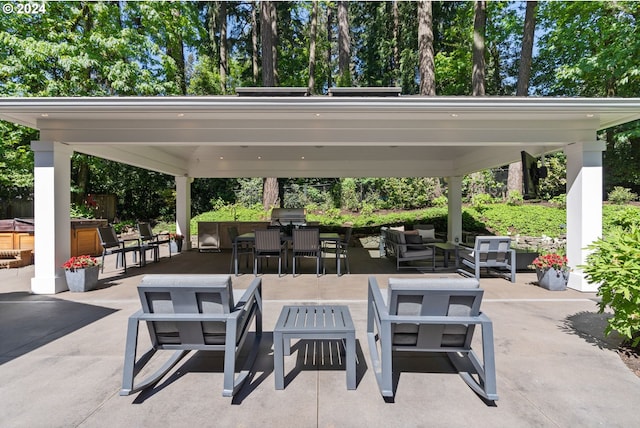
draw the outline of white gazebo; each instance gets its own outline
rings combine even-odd
[[[175,176],[177,193],[177,226],[180,233],[189,235],[190,185],[193,177],[445,177],[448,183],[449,209],[448,240],[458,242],[461,236],[461,181],[464,174],[517,161],[522,149],[536,156],[564,149],[567,156],[567,255],[573,266],[585,262],[586,246],[602,234],[602,154],[606,144],[596,138],[598,130],[640,119],[640,99],[590,98],[437,97],[391,96],[387,93],[354,93],[335,91],[334,96],[282,96],[276,92],[210,97],[0,98],[0,118],[40,130],[40,140],[31,142],[35,157],[35,275],[32,281],[32,292],[50,295],[67,289],[61,265],[70,255],[70,155],[76,151]],[[581,291],[595,291],[578,269],[573,270],[568,286]]]

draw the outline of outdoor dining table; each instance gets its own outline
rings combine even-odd
[[[235,268],[235,274],[238,275],[238,253],[237,249],[239,244],[244,242],[248,242],[255,243],[255,232],[247,232],[237,236],[233,242],[235,259],[233,260]],[[341,238],[339,234],[334,232],[324,232],[319,234],[320,243],[328,242],[332,242],[339,243]],[[293,240],[292,235],[281,233],[281,242],[290,242]],[[338,257],[336,263],[341,263]],[[289,263],[286,260],[285,263]]]

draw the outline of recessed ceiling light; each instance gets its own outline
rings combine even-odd
[[[586,117],[591,118],[595,117],[594,116],[594,114],[586,114]]]
[[[451,114],[451,117],[458,117],[459,115],[455,113]]]
[[[306,158],[303,156],[301,156],[301,160],[304,160]]]
[[[177,116],[180,117],[184,117],[185,114],[183,113],[178,113]]]
[[[224,160],[224,157],[222,156],[219,157],[220,160]]]
[[[316,117],[320,117],[322,115],[320,113],[316,113],[315,115]]]
[[[47,117],[50,116],[46,113],[43,113],[42,112],[41,117]]]
[[[260,160],[262,159],[262,156],[257,156],[257,159]]]

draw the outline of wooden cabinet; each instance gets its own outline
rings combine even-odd
[[[107,226],[107,220],[71,219],[71,256],[86,255],[98,256],[102,254],[102,248],[97,230],[97,228]]]

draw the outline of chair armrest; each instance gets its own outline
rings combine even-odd
[[[416,316],[392,315],[388,315],[387,319],[393,324],[407,323],[424,324],[482,324],[488,322],[492,322],[485,316],[480,316],[481,314],[477,316]]]
[[[368,281],[369,285],[369,297],[372,303],[375,307],[378,318],[389,318],[389,314],[388,309],[385,303],[382,295],[376,277],[370,276]]]
[[[261,285],[262,278],[255,278],[250,284],[238,301],[235,306],[234,311],[240,312],[240,310],[248,310],[253,303],[256,302],[262,311],[262,301],[261,297],[262,289],[262,283]]]
[[[139,238],[128,238],[124,239],[119,239],[119,243],[121,244],[122,248],[125,248],[128,242],[136,242],[138,246],[140,246],[140,242]]]
[[[136,315],[134,317],[140,321],[197,321],[201,322],[212,321],[220,321],[225,322],[238,315],[235,312],[231,314],[198,313],[181,313],[177,314],[171,313],[144,313]],[[133,314],[131,318],[134,318]]]

